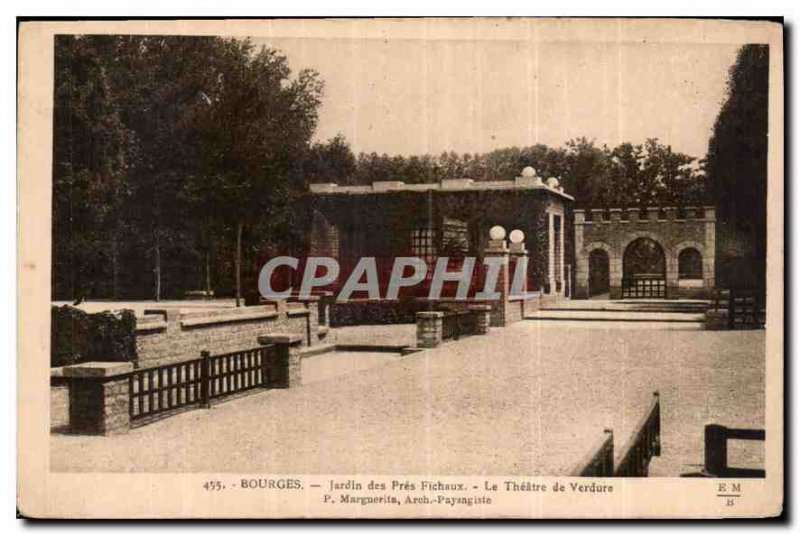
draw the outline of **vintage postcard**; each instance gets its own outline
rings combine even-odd
[[[783,364],[783,26],[775,21],[644,19],[431,18],[403,19],[24,21],[19,24],[18,96],[19,286],[18,510],[30,518],[761,518],[781,515],[784,507]]]

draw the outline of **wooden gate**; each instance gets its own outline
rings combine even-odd
[[[641,274],[630,277],[624,277],[622,281],[622,298],[666,298],[666,277],[659,274]]]

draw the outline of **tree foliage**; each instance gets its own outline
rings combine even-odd
[[[327,178],[314,176],[312,182],[335,182],[348,185],[370,184],[374,181],[401,180],[407,183],[433,183],[443,179],[468,178],[478,181],[509,180],[519,175],[524,166],[532,166],[542,178],[558,177],[567,192],[575,197],[577,205],[581,207],[623,207],[627,206],[700,204],[705,201],[705,177],[696,158],[677,152],[653,139],[638,145],[623,143],[616,147],[599,146],[584,137],[567,141],[563,147],[553,148],[540,144],[534,146],[502,148],[483,154],[458,154],[454,152],[445,152],[437,156],[428,155],[396,156],[360,153],[355,160],[355,170],[349,175],[330,173]],[[340,153],[337,160],[349,162],[354,158]]]
[[[244,263],[262,242],[290,240],[290,233],[280,231],[291,224],[287,207],[302,190],[303,164],[316,126],[323,85],[314,71],[303,70],[294,77],[285,57],[275,50],[255,47],[249,41],[209,37],[138,36],[60,36],[56,39],[53,192],[53,297],[143,297],[180,295],[183,290],[201,288],[213,277],[215,290],[232,293],[238,236],[244,236]]]
[[[716,120],[710,142],[705,166],[709,181],[709,190],[716,203],[720,239],[718,245],[718,272],[731,278],[720,282],[729,284],[754,283],[763,285],[765,279],[767,184],[769,46],[752,44],[743,46],[738,52],[736,61],[729,71],[727,85],[727,97]]]
[[[421,155],[354,154],[343,135],[312,144],[324,85],[315,71],[292,72],[286,58],[277,50],[255,47],[247,40],[210,37],[116,36],[58,36],[55,43],[55,82],[53,196],[53,298],[154,298],[182,296],[184,290],[204,288],[232,296],[241,285],[238,274],[253,277],[265,249],[290,251],[304,241],[308,218],[295,202],[314,181],[351,185],[393,180],[426,184],[450,178],[470,178],[477,181],[510,180],[530,165],[544,178],[557,176],[579,207],[698,204],[705,201],[705,176],[695,158],[672,150],[655,139],[609,147],[584,138],[569,140],[562,147],[534,146],[502,148],[481,154],[447,152]],[[749,187],[755,199],[763,192],[748,178],[757,176],[760,133],[739,139],[754,124],[760,96],[743,97],[758,77],[756,48],[739,55],[743,67],[731,71],[730,98],[718,120],[707,163],[715,194],[726,200],[725,209],[739,220],[757,208],[728,193],[730,188]],[[251,279],[244,286],[256,288]]]

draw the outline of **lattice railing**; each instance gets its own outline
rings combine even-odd
[[[132,422],[195,405],[208,406],[211,400],[243,392],[260,387],[266,388],[269,383],[269,357],[275,349],[271,344],[252,349],[212,356],[205,350],[200,358],[131,372],[129,376],[129,412]]]

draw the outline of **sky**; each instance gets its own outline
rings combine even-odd
[[[501,39],[339,38],[278,37],[253,39],[284,52],[294,72],[306,67],[318,70],[326,86],[315,140],[324,141],[342,132],[355,151],[410,155],[448,151],[476,153],[509,146],[524,146],[539,143],[560,147],[569,139],[582,136],[612,146],[625,141],[640,143],[653,136],[678,151],[700,158],[705,156],[714,121],[725,96],[725,82],[739,45],[727,43],[698,43],[562,39],[542,43],[523,38]]]

